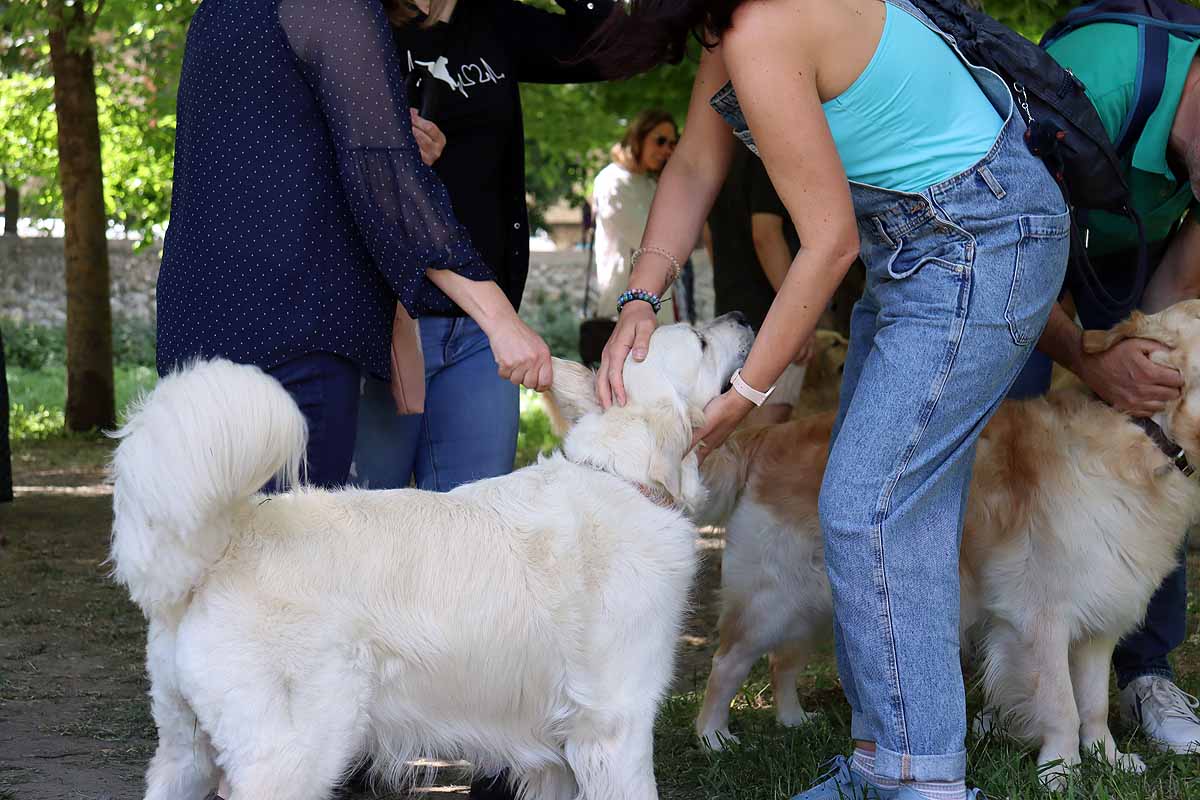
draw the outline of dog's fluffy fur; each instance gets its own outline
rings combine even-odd
[[[554,392],[560,414],[575,423],[560,452],[508,476],[471,484],[449,493],[299,489],[267,497],[257,492],[277,472],[296,482],[305,445],[305,419],[283,387],[256,368],[219,361],[198,363],[164,380],[132,415],[114,457],[114,570],[149,619],[147,662],[159,745],[147,774],[147,800],[201,800],[225,775],[235,800],[318,800],[367,753],[378,777],[394,784],[410,761],[423,756],[464,757],[489,774],[506,767],[522,797],[550,800],[646,800],[657,797],[652,762],[652,722],[672,672],[676,641],[695,566],[694,529],[684,512],[702,502],[704,491],[694,455],[687,455],[693,423],[744,357],[753,335],[739,320],[723,317],[700,331],[675,325],[656,331],[647,361],[624,368],[630,404],[601,413],[594,399],[593,375],[577,365],[556,362]],[[677,499],[673,508],[654,503],[639,487]]]
[[[985,694],[1007,731],[1040,747],[1039,763],[1078,764],[1081,750],[1099,749],[1109,763],[1140,772],[1141,760],[1119,752],[1107,725],[1109,662],[1116,642],[1140,623],[1151,595],[1174,566],[1186,529],[1200,517],[1200,487],[1173,467],[1151,439],[1122,414],[1080,391],[1062,390],[1045,399],[1004,404],[980,439],[966,518],[960,565],[963,631],[978,643]],[[796,679],[816,637],[827,635],[831,619],[830,589],[825,569],[817,505],[834,417],[827,413],[781,424],[740,430],[704,464],[710,492],[707,516],[728,521],[723,567],[720,641],[696,731],[713,748],[728,738],[729,705],[756,659],[769,652],[779,720],[791,726],[809,719],[796,697]],[[1087,332],[1084,347],[1098,353],[1129,337],[1152,339],[1172,348],[1162,361],[1182,372],[1186,385],[1181,397],[1155,419],[1194,461],[1200,457],[1200,301],[1189,301],[1152,316],[1136,315],[1109,332]],[[1050,783],[1061,783],[1061,772],[1048,775]]]

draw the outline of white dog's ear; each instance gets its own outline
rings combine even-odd
[[[556,434],[561,437],[582,417],[589,413],[599,412],[601,408],[595,392],[595,373],[578,363],[553,357],[553,382],[551,387],[544,395],[552,426]]]
[[[675,409],[664,404],[660,413],[654,413],[651,423],[655,441],[649,464],[648,478],[651,483],[660,485],[664,491],[690,511],[700,508],[703,503],[706,491],[700,473],[697,455],[688,451],[692,440],[693,426],[703,423],[703,414],[697,409],[689,409],[686,418]]]

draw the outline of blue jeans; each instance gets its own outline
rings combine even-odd
[[[358,406],[360,367],[351,360],[327,352],[317,352],[293,358],[265,371],[278,380],[298,404],[307,422],[308,436],[306,455],[306,481],[311,485],[323,488],[336,488],[346,485],[349,476],[354,446]],[[266,491],[273,491],[274,485],[269,483]]]
[[[1006,86],[991,73],[976,71],[976,78],[1006,121],[990,152],[970,170],[914,195],[854,184],[852,189],[868,283],[854,310],[839,412],[820,498],[820,513],[828,572],[833,591],[837,661],[843,688],[852,711],[852,737],[876,743],[876,769],[881,776],[902,780],[957,780],[965,777],[965,695],[959,657],[959,546],[977,437],[1004,397],[1042,331],[1063,278],[1068,251],[1069,218],[1060,190],[1023,143],[1024,123],[1014,113]]]
[[[363,382],[355,456],[355,479],[358,486],[374,489],[405,488],[413,481],[418,488],[443,492],[472,481],[510,473],[515,459],[519,419],[519,387],[499,377],[486,335],[470,317],[429,317],[419,320],[426,374],[426,397],[424,414],[397,416],[388,383],[368,377]]]
[[[1180,555],[1178,567],[1166,577],[1151,599],[1142,627],[1123,638],[1114,651],[1113,661],[1119,689],[1141,676],[1155,675],[1174,680],[1174,675],[1168,656],[1186,639],[1187,610],[1186,548]],[[1011,399],[1023,399],[1044,395],[1050,388],[1053,364],[1049,357],[1039,351],[1032,355],[1009,393]],[[1101,307],[1086,292],[1074,292],[1079,319],[1087,329],[1107,329],[1121,321],[1118,316]],[[1118,254],[1126,272],[1137,254]],[[1098,268],[1105,272],[1102,264],[1096,263]]]

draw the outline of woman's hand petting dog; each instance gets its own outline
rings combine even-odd
[[[1140,417],[1149,417],[1164,410],[1169,402],[1176,400],[1184,383],[1183,378],[1177,370],[1153,361],[1155,352],[1169,350],[1164,345],[1145,339],[1132,338],[1116,344],[1103,352],[1081,355],[1078,373],[1081,379],[1107,403],[1120,411]]]
[[[627,402],[623,378],[623,371],[626,358],[631,352],[635,361],[641,362],[646,359],[651,335],[657,326],[657,319],[651,305],[644,301],[635,300],[627,304],[620,313],[617,324],[602,353],[601,364],[597,374],[597,395],[603,408],[607,409],[615,402],[623,407]]]
[[[550,388],[553,378],[553,371],[550,349],[543,339],[513,312],[510,317],[496,327],[485,330],[501,377],[515,384],[523,385],[538,392],[544,392]]]
[[[741,422],[756,406],[731,388],[708,403],[704,410],[705,421],[703,426],[694,432],[692,446],[696,451],[701,465],[712,451],[720,447]]]

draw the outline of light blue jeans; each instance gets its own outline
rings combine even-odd
[[[914,195],[858,185],[852,188],[868,285],[853,312],[839,414],[819,503],[827,566],[833,590],[838,670],[852,713],[852,737],[876,743],[876,772],[898,780],[958,780],[965,777],[965,696],[959,656],[959,547],[977,437],[1021,369],[1044,326],[1063,279],[1068,252],[1069,221],[1063,197],[1043,165],[1029,153],[1022,139],[1025,128],[1003,83],[993,74],[976,70],[976,77],[1006,122],[990,152],[970,170]]]
[[[417,488],[443,492],[476,480],[507,474],[514,467],[519,421],[519,387],[499,377],[486,335],[470,317],[427,317],[419,320],[426,375],[426,397],[424,414],[398,416],[386,381],[365,377],[359,413],[355,455],[354,481],[359,487],[375,489],[405,488],[413,482]]]

